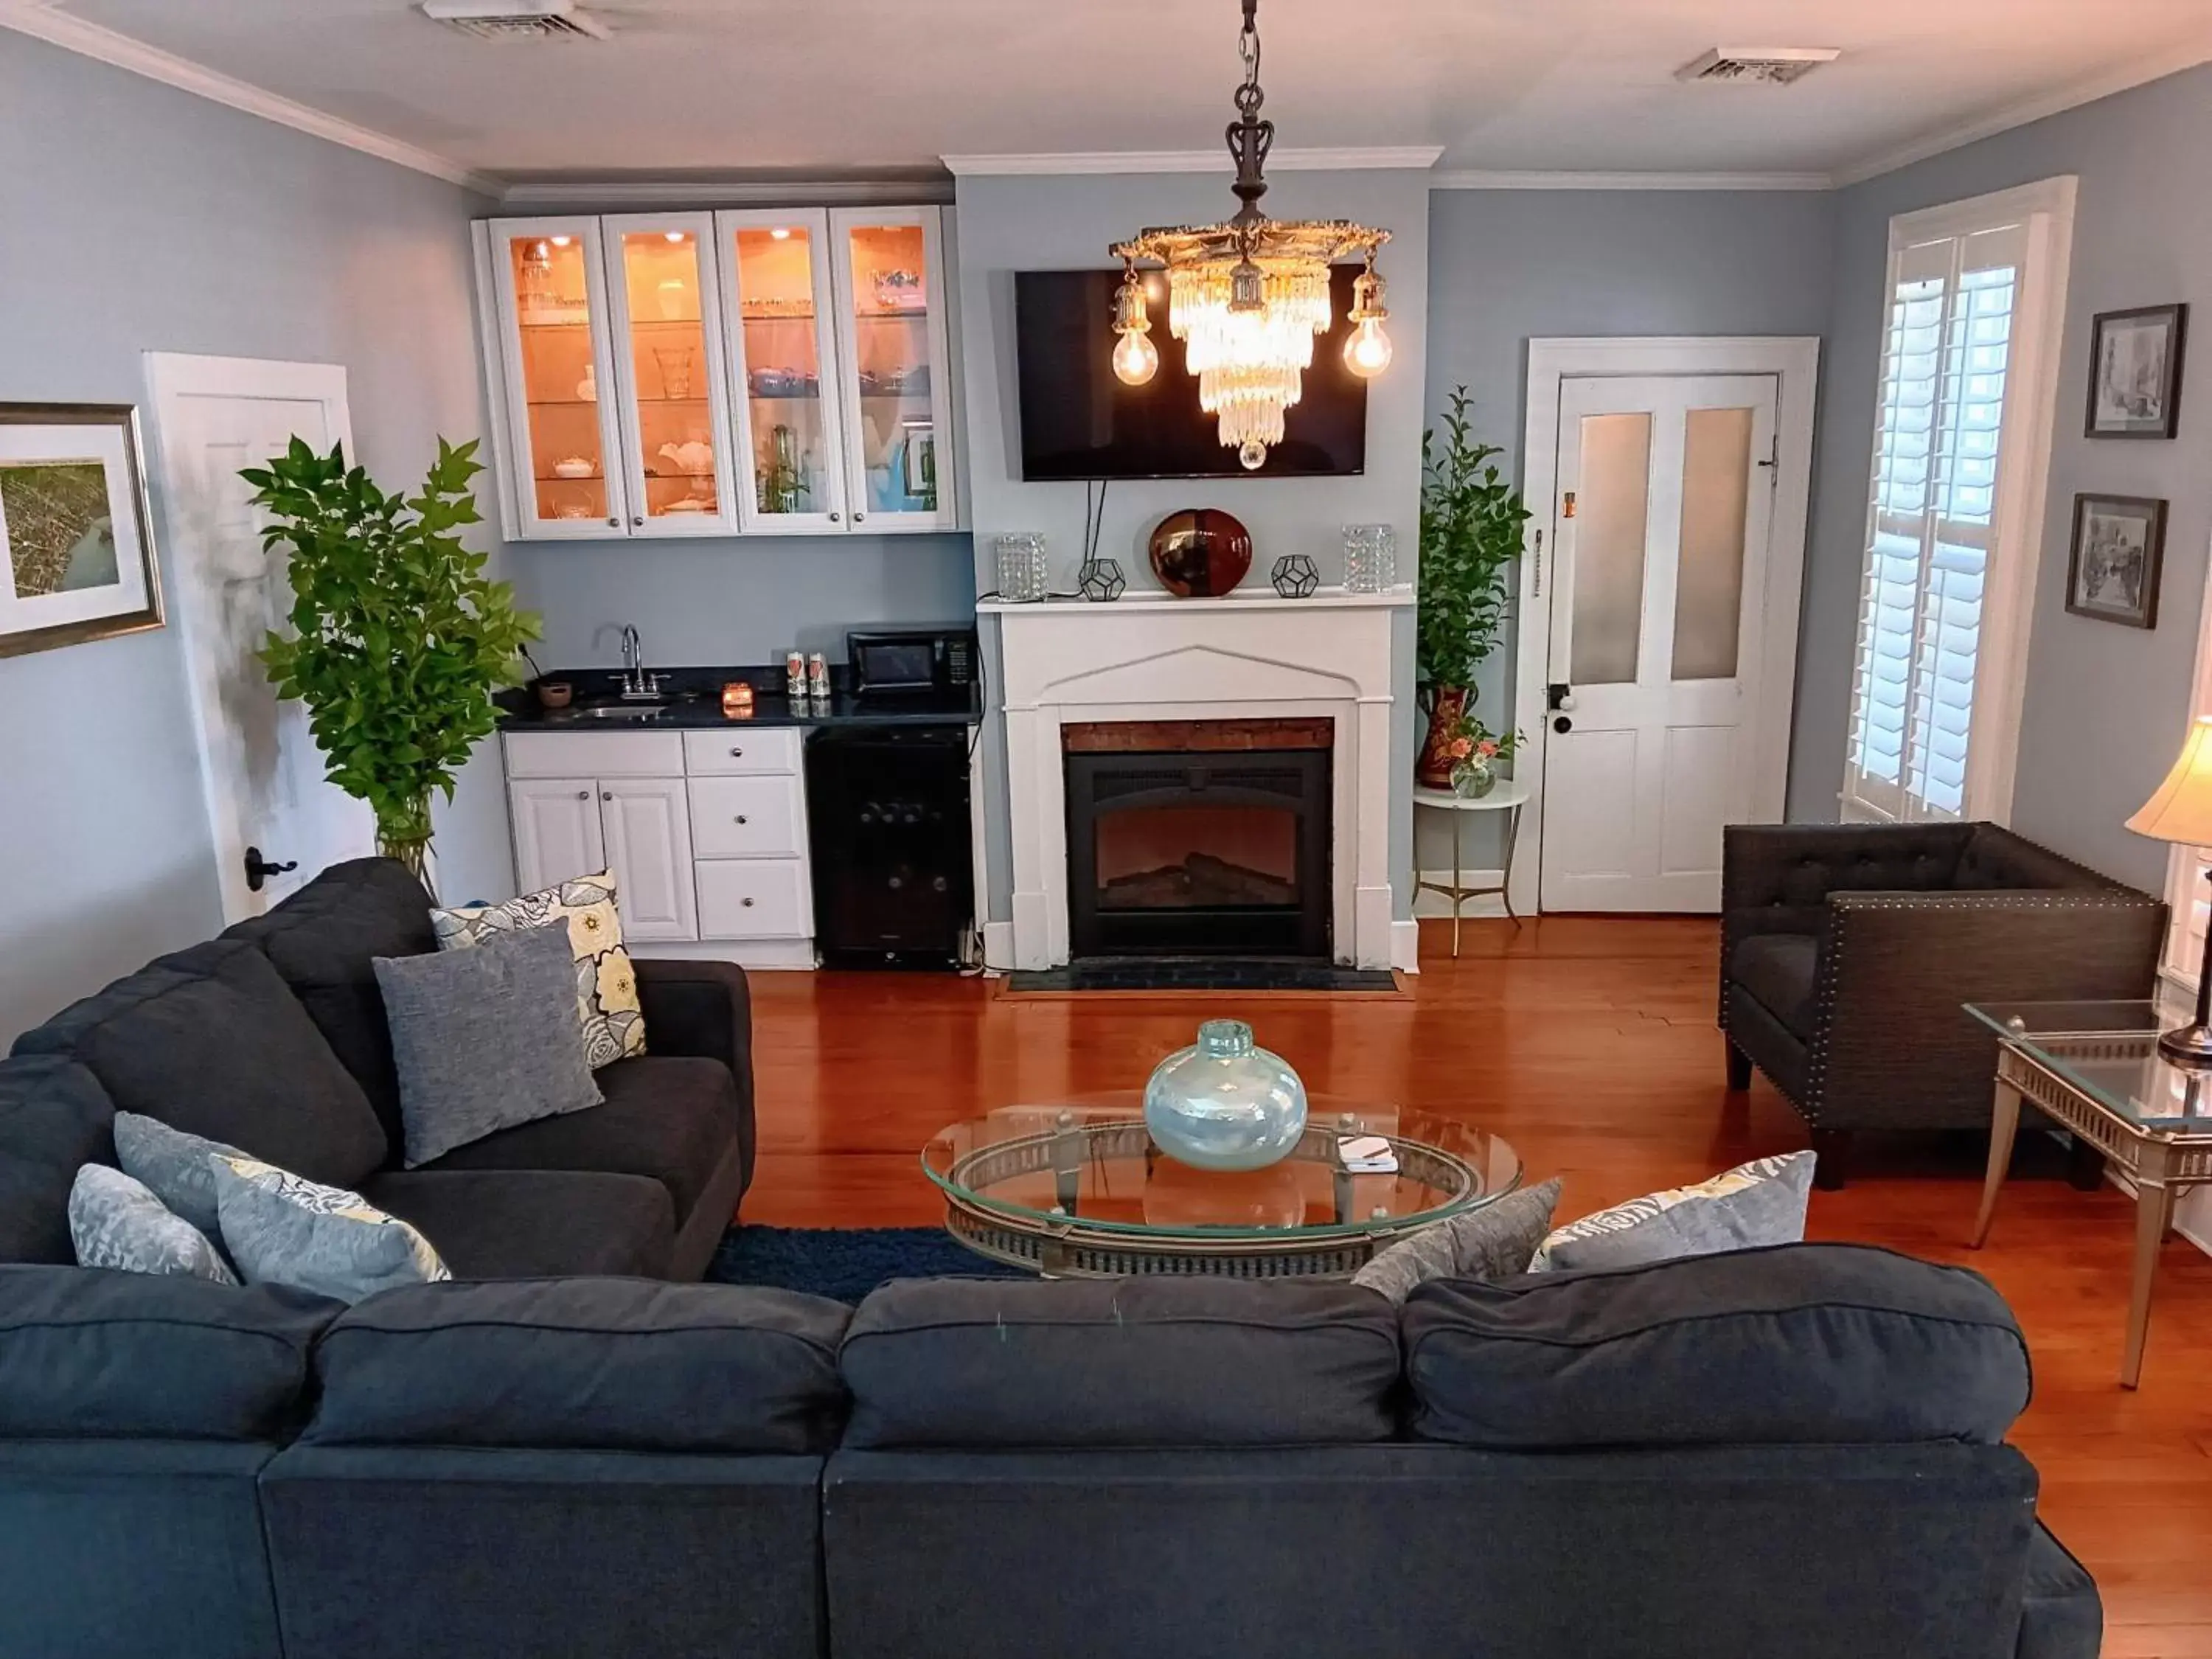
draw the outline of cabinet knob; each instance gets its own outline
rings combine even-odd
[[[611,802],[614,797],[611,792],[602,792],[601,798],[603,801]]]
[[[577,792],[577,799],[581,800],[589,800],[591,792],[587,789]]]
[[[745,896],[741,899],[741,907],[745,908],[753,908],[756,901],[750,896]]]
[[[864,521],[865,517],[865,512],[856,511],[853,515],[855,522]]]
[[[840,521],[841,514],[836,511],[832,511],[828,515],[829,520],[833,523]]]
[[[633,517],[631,522],[634,527],[642,527],[646,522],[646,519],[641,515]]]
[[[619,517],[611,516],[607,521],[611,527],[620,528],[621,523]]]
[[[733,819],[736,823],[742,826],[750,822],[746,814],[737,814]]]
[[[743,757],[745,751],[742,746],[732,746],[729,751],[732,757]]]

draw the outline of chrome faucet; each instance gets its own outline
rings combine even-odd
[[[647,672],[643,666],[639,631],[634,623],[624,623],[621,629],[621,644],[624,670],[620,695],[626,701],[657,700],[661,695],[661,675]]]

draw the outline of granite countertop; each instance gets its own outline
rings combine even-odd
[[[570,708],[547,711],[537,705],[535,683],[500,695],[501,730],[532,732],[613,732],[707,728],[975,724],[981,719],[980,689],[973,685],[941,693],[856,695],[850,690],[842,665],[832,668],[832,695],[828,700],[787,700],[781,667],[690,667],[647,671],[659,675],[665,708],[650,718],[598,720],[584,712],[595,706],[620,703],[621,671],[598,669],[550,672],[542,679],[568,682],[575,688]],[[722,685],[740,679],[755,685],[755,713],[750,717],[726,718],[719,703]]]

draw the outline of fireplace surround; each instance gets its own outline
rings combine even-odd
[[[1021,605],[987,600],[977,608],[996,629],[1007,790],[1005,830],[1011,855],[1011,915],[986,923],[986,957],[994,966],[1036,971],[1066,966],[1073,956],[1066,728],[1090,724],[1294,720],[1325,723],[1328,743],[1328,957],[1334,964],[1374,969],[1414,966],[1415,927],[1394,917],[1390,846],[1393,822],[1392,732],[1397,719],[1393,640],[1400,613],[1413,607],[1411,589],[1356,595],[1328,588],[1304,600],[1243,589],[1217,600],[1132,593],[1112,605],[1059,599]]]

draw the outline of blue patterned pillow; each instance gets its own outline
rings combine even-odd
[[[88,1164],[79,1169],[68,1199],[67,1215],[78,1266],[154,1274],[184,1274],[231,1286],[239,1282],[210,1240],[194,1225],[169,1211],[146,1185],[119,1170]]]
[[[1815,1154],[1808,1151],[1749,1162],[1695,1185],[1656,1192],[1594,1213],[1551,1232],[1531,1264],[1531,1272],[1634,1266],[1676,1258],[1802,1241]]]
[[[414,1226],[370,1205],[356,1193],[321,1184],[249,1158],[211,1157],[224,1244],[246,1283],[283,1285],[350,1303],[399,1285],[447,1280],[452,1274],[429,1242]]]

